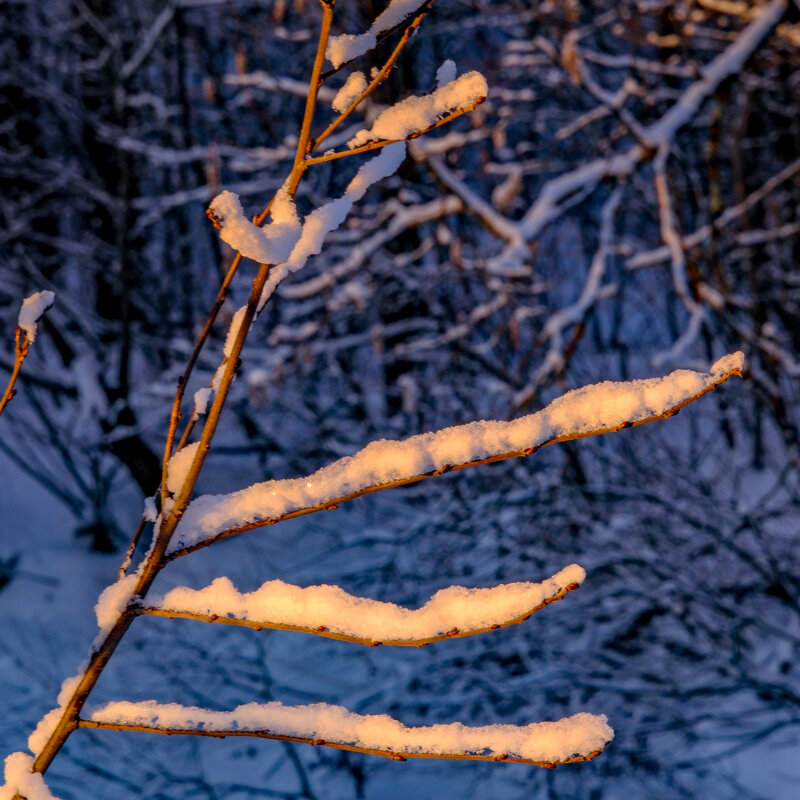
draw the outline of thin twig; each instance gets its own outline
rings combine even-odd
[[[0,402],[0,414],[2,414],[8,403],[16,393],[15,384],[20,372],[21,368],[30,349],[30,344],[26,333],[23,337],[21,328],[17,327],[15,330],[15,359],[7,386]]]
[[[122,562],[118,570],[117,576],[117,580],[121,580],[125,576],[130,565],[136,548],[146,523],[146,518],[142,516],[136,530],[133,535],[129,544]]]
[[[101,722],[97,721],[80,719],[77,726],[81,728],[121,731],[133,731],[171,735],[204,736],[214,738],[241,737],[251,737],[308,744],[315,746],[321,746],[383,757],[396,761],[404,761],[410,758],[458,760],[471,760],[528,764],[545,768],[553,768],[561,764],[585,762],[594,758],[602,752],[603,747],[587,755],[570,757],[560,761],[536,761],[503,754],[498,756],[469,753],[452,753],[398,752],[387,749],[370,748],[313,738],[280,734],[267,730],[225,730],[221,731],[173,727],[168,728],[135,724]]]

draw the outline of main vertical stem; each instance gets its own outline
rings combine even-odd
[[[161,569],[168,544],[188,504],[211,444],[229,390],[235,376],[238,361],[255,315],[271,266],[262,263],[254,280],[239,330],[227,359],[218,390],[208,414],[193,462],[170,512],[159,527],[153,547],[140,568],[139,578],[132,594],[134,598],[144,597]],[[75,690],[67,703],[56,726],[34,761],[33,770],[44,773],[68,737],[78,726],[79,714],[101,674],[136,615],[135,605],[132,599],[112,627],[91,652],[89,662]],[[305,163],[311,127],[331,25],[335,0],[322,1],[323,16],[316,56],[309,84],[309,90],[294,163],[287,184],[288,193],[293,196],[305,170]]]

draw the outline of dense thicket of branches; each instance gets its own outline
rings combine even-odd
[[[596,578],[552,629],[415,653],[400,669],[379,652],[334,654],[349,661],[327,699],[415,720],[541,718],[588,704],[617,715],[619,738],[602,760],[585,769],[553,773],[444,771],[445,780],[499,781],[505,790],[550,795],[620,795],[624,785],[661,797],[742,795],[724,754],[786,737],[797,725],[800,564],[793,535],[798,521],[800,250],[800,31],[795,4],[777,2],[463,2],[439,0],[385,89],[387,98],[429,85],[444,57],[485,73],[493,92],[481,109],[442,133],[417,140],[402,173],[371,194],[322,255],[284,286],[253,334],[206,489],[227,490],[253,479],[306,473],[378,436],[396,437],[477,417],[514,415],[583,382],[650,375],[654,365],[694,365],[740,347],[748,358],[748,381],[656,431],[569,446],[524,462],[367,501],[335,522],[315,521],[300,530],[320,557],[313,567],[275,541],[252,544],[276,571],[409,603],[440,585],[528,579],[575,558]],[[169,397],[229,259],[202,212],[219,188],[233,188],[255,213],[283,179],[304,97],[303,78],[315,45],[316,5],[284,2],[54,0],[45,4],[11,1],[2,5],[2,125],[0,129],[0,310],[9,343],[20,296],[47,287],[59,293],[18,398],[8,409],[0,447],[59,497],[101,550],[116,546],[133,522],[112,511],[118,492],[155,489]],[[162,648],[157,622],[139,639],[166,661],[247,642],[253,656],[241,667],[201,665],[186,692],[270,697],[276,683],[308,699],[289,645],[273,634],[268,647],[236,631],[184,637],[178,647]],[[341,768],[366,795],[387,767],[348,757],[286,751],[300,786],[290,796],[325,796],[325,776]],[[341,173],[321,165],[302,187],[297,202],[308,207],[341,188]],[[341,4],[337,25],[357,31],[382,5]],[[250,278],[243,274],[215,333],[220,337]],[[716,72],[707,66],[739,42],[742,57]],[[329,660],[332,644],[314,643],[304,663]],[[132,655],[121,668],[146,684],[146,668]],[[199,365],[198,388],[217,365],[213,348]],[[186,796],[215,796],[203,781],[186,783]],[[771,13],[773,18],[756,37],[752,27]]]

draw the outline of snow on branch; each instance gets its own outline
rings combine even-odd
[[[348,108],[364,91],[367,87],[368,83],[364,74],[359,71],[355,71],[349,75],[344,84],[337,92],[331,104],[332,109],[339,113],[345,112]]]
[[[409,727],[386,715],[359,715],[342,707],[322,703],[303,706],[285,706],[278,702],[244,704],[229,712],[150,701],[138,702],[117,701],[106,705],[79,722],[79,727],[209,736],[223,738],[229,736],[249,736],[299,742],[379,755],[395,760],[411,758],[445,758],[520,762],[549,767],[561,763],[589,760],[603,750],[615,735],[605,716],[580,713],[557,721],[534,723],[523,726],[507,725],[467,726],[457,723]]]
[[[206,213],[220,231],[220,238],[244,256],[260,263],[273,264],[282,262],[287,259],[301,235],[301,228],[293,200],[285,190],[278,191],[270,210],[272,222],[263,227],[259,227],[245,217],[238,195],[227,190],[214,197]]]
[[[55,293],[46,289],[35,293],[26,298],[23,302],[18,317],[18,326],[25,334],[29,343],[34,343],[38,329],[38,323],[41,318],[53,305],[55,300]]]
[[[190,502],[167,550],[173,558],[237,533],[334,506],[354,497],[474,465],[529,454],[548,444],[605,433],[671,416],[683,407],[736,374],[741,375],[744,354],[738,352],[719,359],[708,373],[680,369],[665,377],[625,382],[605,382],[570,391],[539,411],[512,421],[478,421],[412,437],[404,441],[378,440],[351,456],[343,458],[306,477],[263,482],[227,495],[204,495]]]
[[[329,38],[327,46],[326,56],[336,70],[345,63],[365,54],[375,47],[379,37],[382,33],[392,30],[432,0],[391,0],[386,9],[376,17],[367,31],[358,35],[351,35],[345,34]]]
[[[5,760],[5,784],[0,787],[0,800],[12,800],[16,797],[21,797],[27,800],[59,800],[51,792],[47,786],[41,773],[32,771],[34,758],[25,752],[15,752],[7,756]]]
[[[555,602],[580,585],[585,577],[585,571],[574,563],[541,583],[519,582],[487,588],[469,588],[454,586],[438,591],[425,605],[416,610],[349,594],[337,586],[325,585],[303,588],[275,580],[267,582],[254,592],[240,594],[227,577],[218,578],[205,588],[196,590],[181,585],[141,610],[143,614],[242,625],[256,629],[267,628],[298,631],[367,645],[418,646],[441,640],[478,634],[522,622],[545,606]]]
[[[473,108],[484,100],[488,93],[488,85],[483,75],[475,70],[458,77],[427,95],[414,95],[396,103],[379,114],[374,121],[370,130],[359,131],[348,143],[348,147],[352,148],[361,146],[373,141],[390,140],[400,140],[431,128],[438,120],[459,110]]]
[[[355,203],[359,201],[373,184],[393,174],[400,166],[406,156],[406,147],[403,141],[386,146],[378,156],[374,157],[360,167],[354,178],[350,182],[342,196],[310,212],[303,222],[301,232],[287,259],[272,269],[265,285],[258,307],[260,311],[285,276],[302,268],[310,257],[321,252],[326,237],[343,223]]]

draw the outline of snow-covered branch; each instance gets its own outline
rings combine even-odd
[[[443,758],[518,762],[550,767],[557,764],[588,760],[600,753],[615,735],[604,716],[581,713],[553,722],[533,723],[525,726],[495,725],[472,727],[457,723],[409,727],[386,715],[359,715],[338,706],[322,704],[289,707],[278,702],[245,704],[229,712],[148,701],[136,703],[118,700],[94,711],[89,718],[80,720],[79,727],[221,737],[248,736],[299,742],[379,755],[401,761],[411,758]]]
[[[167,551],[174,558],[238,533],[328,508],[355,497],[462,468],[528,454],[548,444],[605,433],[665,418],[741,371],[744,357],[736,352],[717,361],[707,374],[681,369],[665,377],[625,382],[607,382],[572,390],[540,411],[512,421],[480,421],[418,435],[403,441],[379,440],[354,455],[340,460],[306,477],[260,483],[228,495],[204,495],[190,502]]]
[[[446,639],[474,635],[525,621],[535,612],[560,599],[582,583],[586,572],[574,563],[541,583],[520,582],[488,588],[469,589],[455,586],[439,591],[421,608],[414,610],[349,594],[337,586],[326,585],[303,588],[273,579],[251,593],[239,593],[227,577],[219,578],[205,588],[196,590],[186,587],[177,587],[141,610],[142,614],[241,625],[257,629],[267,628],[297,631],[366,645],[419,646]]]
[[[18,798],[25,800],[59,800],[51,792],[47,786],[41,773],[32,771],[33,765],[33,757],[23,752],[16,752],[8,755],[5,760],[5,784],[0,787],[0,800],[14,800]]]

